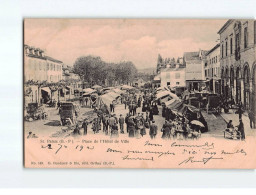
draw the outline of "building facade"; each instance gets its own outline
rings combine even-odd
[[[223,27],[219,30],[218,34],[220,35],[220,55],[221,77],[222,84],[221,91],[226,99],[233,99],[237,104],[241,102],[246,110],[252,112],[255,118],[256,109],[255,102],[255,85],[256,61],[255,63],[256,55],[255,47],[256,43],[256,24],[255,20],[248,20],[244,19],[240,20],[231,19],[226,22]]]
[[[25,102],[28,103],[42,103],[42,95],[45,100],[49,98],[47,97],[52,95],[52,93],[49,87],[41,87],[42,82],[43,83],[54,83],[58,82],[62,80],[62,67],[63,63],[60,61],[45,55],[43,50],[39,48],[32,47],[27,45],[24,45],[24,76],[25,88]],[[25,84],[29,83],[27,82],[30,82],[29,86]]]
[[[160,76],[161,82],[161,87],[168,86],[172,88],[180,87],[184,87],[186,86],[185,77],[185,66],[182,64],[177,64],[175,65],[168,65],[167,68],[161,70]]]
[[[199,50],[198,52],[185,52],[184,55],[184,64],[186,68],[186,86],[188,90],[200,90],[204,88],[205,86],[205,77],[204,68],[206,60],[206,55],[207,51],[203,50]]]
[[[209,52],[206,53],[206,59],[204,71],[205,73],[206,82],[207,90],[213,93],[215,93],[220,94],[221,90],[221,86],[220,69],[220,44],[216,44]]]

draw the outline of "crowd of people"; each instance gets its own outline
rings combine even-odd
[[[199,138],[201,134],[200,129],[190,124],[188,120],[184,116],[180,115],[176,115],[170,112],[168,118],[166,112],[165,117],[165,121],[163,125],[159,128],[154,119],[154,115],[158,115],[159,113],[155,93],[154,91],[144,91],[144,93],[139,93],[129,92],[125,93],[120,96],[119,103],[124,106],[127,111],[126,115],[120,114],[118,117],[115,112],[117,101],[113,101],[109,106],[109,112],[104,112],[100,109],[95,109],[97,116],[91,121],[84,119],[81,126],[77,124],[74,130],[74,134],[82,135],[87,135],[89,124],[91,124],[91,128],[94,134],[100,133],[101,132],[106,135],[112,137],[117,137],[121,134],[128,134],[129,137],[134,137],[138,138],[147,135],[152,139],[156,138],[157,134],[161,134],[162,139],[176,139]],[[138,112],[138,108],[142,107],[142,112]],[[83,129],[83,133],[81,133],[81,128]]]

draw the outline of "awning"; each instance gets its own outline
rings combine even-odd
[[[110,92],[106,94],[106,95],[110,96],[115,99],[121,95],[114,92]]]
[[[178,100],[173,99],[171,100],[167,102],[166,101],[167,105],[166,106],[171,109],[175,109],[179,107],[182,103],[182,102]]]
[[[40,89],[47,92],[48,92],[50,95],[51,91],[49,87],[44,87]]]
[[[134,87],[126,85],[121,86],[122,89],[133,89]]]
[[[161,91],[157,93],[157,99],[159,99],[163,97],[168,96],[172,97],[174,99],[179,100],[179,98],[176,94],[172,93],[169,91]]]
[[[93,89],[98,89],[102,88],[102,86],[96,85],[92,86]]]
[[[175,102],[175,99],[172,99],[166,102],[165,103],[166,106],[168,106]]]
[[[112,91],[118,94],[121,94],[125,92],[119,89],[115,88],[116,89],[112,89]]]
[[[89,88],[85,88],[87,89],[83,89],[83,92],[87,93],[91,93],[96,92],[96,90]]]

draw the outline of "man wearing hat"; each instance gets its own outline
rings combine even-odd
[[[154,120],[152,120],[152,125],[151,123],[149,132],[151,139],[155,139],[155,138],[157,134],[157,125],[156,125]]]
[[[120,131],[123,135],[124,131],[124,122],[125,120],[123,116],[122,115],[121,113],[120,116],[119,121],[120,127]]]
[[[87,131],[88,123],[87,118],[85,118],[82,124],[82,128],[84,129],[84,135],[87,135]]]
[[[128,134],[128,124],[129,118],[130,116],[128,112],[125,118],[125,120],[127,132]]]
[[[242,119],[240,119],[239,122],[240,122],[238,126],[238,131],[239,131],[241,136],[241,140],[244,140],[245,138],[244,125],[242,121]]]

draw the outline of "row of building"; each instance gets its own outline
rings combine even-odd
[[[45,55],[45,53],[42,49],[33,47],[28,45],[24,45],[24,79],[25,87],[24,91],[25,99],[25,103],[45,103],[52,99],[59,100],[65,100],[69,98],[73,98],[77,91],[79,92],[82,87],[82,83],[79,76],[76,74],[74,74],[71,67],[66,65],[61,61],[53,58],[49,56]],[[65,82],[65,88],[60,89],[56,87],[58,82]]]
[[[185,52],[183,58],[179,58],[175,63],[167,63],[163,60],[158,60],[157,69],[158,75],[154,78],[155,82],[162,86],[169,86],[173,88],[183,87],[189,90],[201,90],[206,89],[214,93],[221,94],[228,100],[234,100],[235,104],[242,102],[245,109],[252,112],[256,119],[256,107],[255,103],[256,83],[255,85],[256,77],[256,21],[243,19],[241,20],[229,19],[218,32],[221,41],[209,50],[201,50],[194,52]]]

